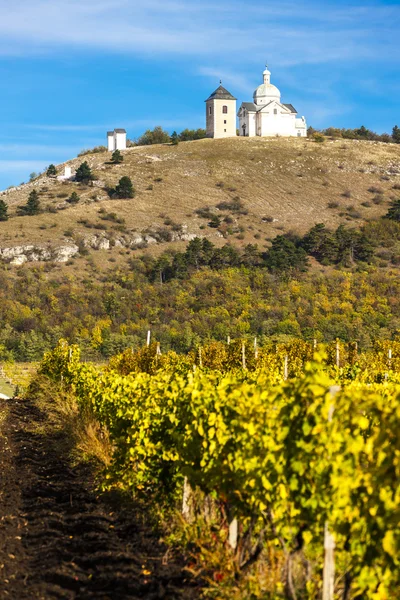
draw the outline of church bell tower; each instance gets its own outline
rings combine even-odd
[[[214,91],[206,101],[206,136],[212,138],[217,138],[234,137],[237,135],[236,130],[236,98],[222,86],[222,82],[220,82],[220,86]]]

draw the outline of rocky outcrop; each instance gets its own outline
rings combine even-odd
[[[65,263],[79,252],[79,249],[77,245],[73,244],[71,245],[65,245],[54,248],[48,248],[32,245],[16,246],[8,248],[4,248],[0,249],[0,259],[13,265],[21,265],[27,262],[50,261],[58,263]]]

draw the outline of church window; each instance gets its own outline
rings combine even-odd
[[[209,109],[209,113],[211,116],[212,112],[212,108],[210,105]]]
[[[224,120],[224,124],[228,123],[226,122],[228,121]]]
[[[224,129],[224,132],[226,132],[226,129]]]
[[[277,115],[278,113],[277,109],[274,109],[274,114]]]
[[[225,104],[223,107],[223,114],[227,114],[228,112],[228,108]]]

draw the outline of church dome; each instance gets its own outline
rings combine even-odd
[[[281,93],[279,89],[272,84],[264,83],[258,87],[255,91],[253,95],[254,100],[261,99],[265,99],[269,100],[276,99],[280,101]]]
[[[254,102],[256,105],[265,104],[272,100],[278,100],[280,103],[281,95],[279,89],[270,82],[271,73],[267,66],[263,73],[263,83],[255,91],[253,95]]]

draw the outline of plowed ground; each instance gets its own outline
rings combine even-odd
[[[50,599],[134,599],[139,598],[176,600],[197,598],[199,594],[198,584],[188,576],[181,557],[176,556],[160,542],[160,537],[138,509],[113,505],[96,495],[93,484],[93,476],[89,467],[72,467],[65,451],[66,440],[63,433],[49,426],[45,415],[29,401],[15,400],[0,401],[0,598],[17,600]]]

